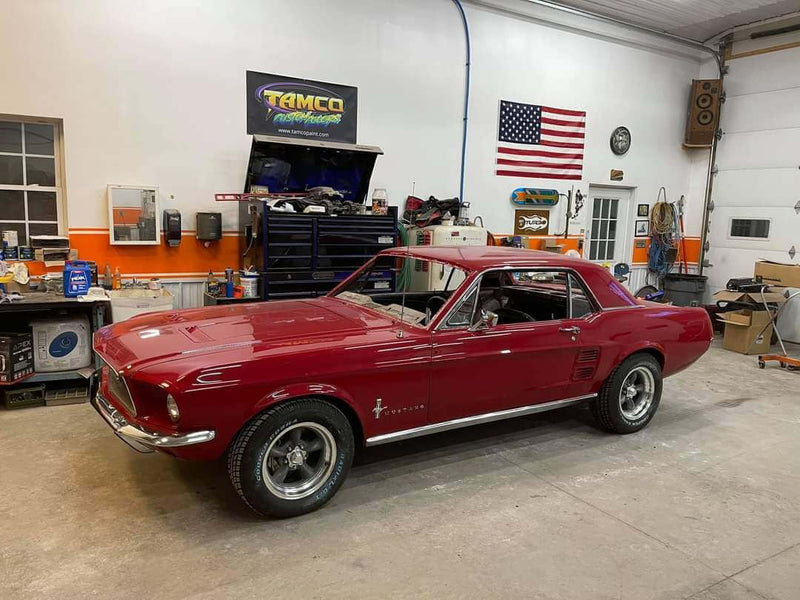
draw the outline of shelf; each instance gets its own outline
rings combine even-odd
[[[85,367],[81,369],[64,371],[36,373],[31,376],[19,382],[21,383],[39,383],[68,380],[73,380],[90,379],[95,371],[92,367]]]

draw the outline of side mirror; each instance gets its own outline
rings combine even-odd
[[[481,310],[479,319],[467,329],[471,332],[486,330],[496,326],[498,321],[499,317],[496,313],[489,311]]]

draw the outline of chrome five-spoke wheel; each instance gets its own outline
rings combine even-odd
[[[288,500],[301,499],[313,494],[320,489],[330,476],[336,462],[337,454],[337,444],[331,432],[321,424],[310,422],[301,422],[290,426],[270,443],[262,463],[262,475],[265,486],[277,497]]]
[[[662,392],[662,377],[661,366],[656,357],[649,353],[641,352],[629,356],[612,372],[601,388],[596,401],[591,404],[591,410],[600,427],[608,431],[623,434],[632,433],[645,427],[653,417],[659,406]]]
[[[637,366],[628,373],[622,384],[619,395],[619,404],[622,415],[630,421],[636,421],[648,412],[655,396],[655,382],[652,371],[644,366]]]

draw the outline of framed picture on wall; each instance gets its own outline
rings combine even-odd
[[[649,236],[649,220],[635,220],[635,232],[634,237],[645,237]]]
[[[647,217],[649,214],[649,205],[647,204],[638,204],[637,207],[637,216],[640,217]]]

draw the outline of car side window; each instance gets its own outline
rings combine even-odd
[[[503,271],[498,270],[486,273],[481,282],[477,302],[477,311],[491,312],[498,315],[497,325],[558,320],[570,318],[580,318],[595,311],[592,302],[580,279],[570,272],[555,270],[551,271],[535,270]]]
[[[563,271],[548,271],[528,270],[526,271],[510,271],[507,279],[500,278],[501,285],[499,289],[494,291],[490,299],[487,294],[486,303],[491,311],[499,315],[498,324],[555,320],[569,318],[569,274]]]
[[[446,327],[450,328],[463,327],[471,325],[475,309],[475,305],[478,294],[478,287],[476,286],[460,303],[449,316],[446,323]]]
[[[571,318],[580,318],[585,316],[594,312],[594,307],[582,283],[574,274],[569,273],[570,285]]]

